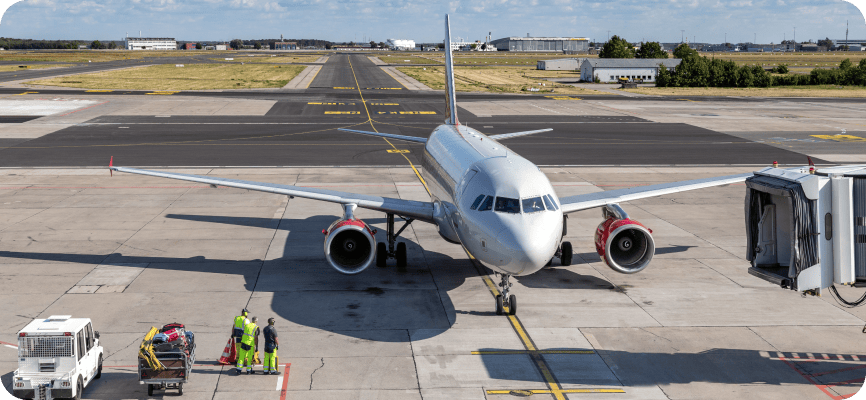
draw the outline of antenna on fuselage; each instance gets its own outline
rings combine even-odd
[[[453,70],[453,61],[451,47],[450,16],[446,13],[445,26],[445,60],[446,92],[446,124],[455,125],[459,125],[459,123],[456,112],[457,110],[455,92],[455,86]]]

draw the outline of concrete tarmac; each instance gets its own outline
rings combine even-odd
[[[384,87],[398,83],[363,56],[330,56],[308,90],[155,94],[56,90],[30,94],[0,90],[0,110],[18,110],[0,121],[0,301],[0,381],[8,391],[17,361],[16,332],[31,320],[61,313],[92,318],[106,349],[104,376],[84,391],[87,399],[145,399],[146,387],[138,384],[135,367],[137,347],[149,327],[181,321],[197,334],[198,362],[183,397],[210,399],[249,397],[265,399],[509,399],[518,396],[558,399],[792,399],[837,399],[857,392],[866,369],[861,337],[866,311],[839,307],[830,297],[804,297],[749,276],[745,259],[744,185],[732,185],[624,203],[627,213],[653,230],[657,250],[652,266],[637,275],[616,274],[599,261],[592,238],[601,216],[597,209],[571,214],[567,239],[575,245],[574,266],[553,265],[533,275],[512,279],[519,309],[516,319],[494,315],[494,274],[473,264],[459,246],[442,241],[434,225],[415,222],[401,235],[409,250],[409,267],[403,272],[391,264],[352,276],[341,275],[325,263],[321,232],[342,213],[338,205],[260,193],[104,171],[111,155],[117,165],[160,167],[186,173],[305,186],[425,201],[430,200],[415,174],[421,146],[335,131],[339,126],[425,137],[444,117],[442,94]],[[866,152],[866,134],[858,113],[866,104],[862,101],[750,99],[636,99],[608,96],[574,99],[488,94],[458,95],[461,122],[490,135],[551,126],[552,132],[502,141],[509,148],[542,166],[560,196],[752,171],[775,162],[801,165],[808,154],[821,163],[851,162]],[[236,376],[232,367],[215,364],[227,342],[233,317],[245,306],[262,321],[274,316],[280,337],[281,376]],[[360,209],[356,215],[378,229],[377,240],[384,240],[385,215]],[[842,288],[842,295],[853,300],[862,289]]]

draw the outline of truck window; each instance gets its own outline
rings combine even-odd
[[[92,348],[94,344],[94,340],[92,328],[91,324],[88,324],[84,330],[86,338],[86,350],[88,351]]]
[[[86,353],[85,346],[84,330],[82,330],[78,332],[76,342],[77,340],[77,349],[78,353],[77,358],[80,361],[84,354]]]

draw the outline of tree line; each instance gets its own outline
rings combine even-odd
[[[38,49],[78,49],[80,42],[78,41],[54,40],[12,39],[14,38],[0,38],[0,47],[7,49],[25,50]]]
[[[654,59],[664,59],[668,58],[668,54],[662,48],[659,42],[648,42],[642,43],[639,49],[635,50],[635,46],[617,35],[614,35],[608,42],[604,44],[599,54],[599,58],[631,58]]]
[[[768,71],[761,66],[738,66],[735,62],[721,59],[710,59],[705,56],[699,56],[697,52],[682,43],[674,52],[675,57],[683,60],[674,70],[668,70],[665,66],[661,65],[656,81],[656,87],[761,87],[807,85],[866,85],[866,59],[861,60],[857,66],[848,59],[843,60],[838,68],[830,69],[815,68],[808,74],[789,74],[787,66],[778,66]]]

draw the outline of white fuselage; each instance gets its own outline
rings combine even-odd
[[[538,271],[553,258],[562,239],[563,216],[558,199],[547,177],[537,166],[476,130],[460,125],[442,125],[433,131],[426,144],[422,159],[423,175],[435,205],[435,219],[441,236],[449,241],[461,244],[470,256],[494,271],[510,275],[527,275]]]

